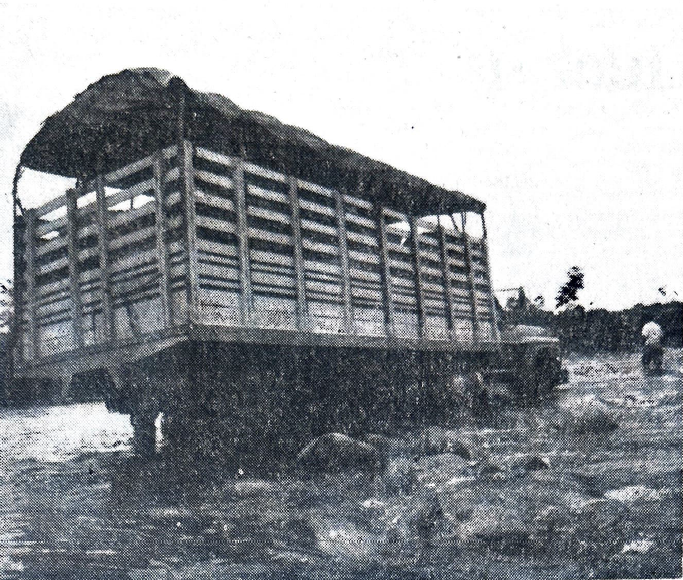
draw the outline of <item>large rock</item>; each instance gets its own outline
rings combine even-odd
[[[386,492],[390,495],[407,495],[412,493],[418,482],[418,471],[415,459],[405,456],[401,456],[390,459],[387,463],[382,479]]]
[[[451,453],[459,456],[466,460],[472,460],[474,453],[474,444],[470,439],[460,436],[457,431],[448,430],[438,427],[428,427],[423,435],[422,442],[423,452],[429,455],[447,453]]]
[[[462,525],[460,532],[465,541],[476,541],[483,542],[489,549],[509,554],[523,552],[529,548],[529,539],[532,529],[519,509],[511,506],[507,507],[483,504],[476,507],[469,520]]]
[[[315,473],[338,473],[346,471],[358,471],[372,473],[377,472],[381,466],[380,454],[375,447],[367,443],[359,441],[340,433],[327,433],[311,441],[299,454],[297,458],[297,466]]]
[[[510,463],[510,470],[514,473],[522,474],[534,471],[545,470],[549,469],[549,461],[545,458],[535,455],[521,455],[513,458]]]
[[[562,413],[559,421],[561,430],[569,434],[576,435],[585,435],[599,433],[607,434],[615,430],[619,427],[619,422],[616,416],[607,409],[605,405],[598,401],[593,400],[589,400],[582,403],[575,408],[565,409]]]
[[[374,433],[370,433],[365,436],[365,442],[373,446],[384,456],[396,456],[407,452],[409,448],[408,442],[401,438],[393,438],[385,435]]]
[[[470,478],[473,480],[472,473],[467,461],[458,455],[447,453],[443,454],[419,457],[415,463],[418,480],[430,484],[442,485],[443,484],[453,484],[465,481]]]

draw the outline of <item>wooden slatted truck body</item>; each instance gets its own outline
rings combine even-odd
[[[53,126],[65,127],[74,114],[66,109],[48,121],[21,157],[24,166],[77,177],[77,186],[39,206],[15,212],[16,343],[14,349],[14,375],[21,379],[62,378],[63,389],[76,378],[97,377],[110,407],[131,413],[140,425],[161,411],[170,417],[220,392],[224,414],[235,407],[227,392],[240,399],[249,389],[260,391],[252,401],[241,400],[242,408],[263,407],[263,393],[278,392],[281,408],[298,408],[294,399],[281,400],[281,390],[305,391],[312,398],[323,381],[331,405],[316,405],[331,415],[350,394],[348,383],[368,381],[357,396],[376,400],[383,379],[389,392],[406,376],[402,400],[394,404],[405,411],[412,384],[424,385],[476,361],[484,365],[502,346],[491,283],[483,203],[457,192],[450,192],[314,138],[308,133],[244,111],[227,115],[225,103],[206,102],[182,83],[160,81],[158,71],[125,71],[94,84],[69,106],[110,98],[125,87],[127,97],[159,105],[145,133],[138,118],[125,117],[127,134],[112,119],[70,130],[75,150],[70,156],[45,155]],[[468,221],[481,220],[481,236],[468,235]],[[137,95],[140,85],[157,93]],[[150,144],[143,141],[150,131],[157,134]]]

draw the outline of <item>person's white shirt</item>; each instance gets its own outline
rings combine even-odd
[[[642,331],[642,335],[645,339],[645,345],[656,345],[660,343],[663,336],[663,332],[661,326],[654,321],[650,321],[644,325]]]

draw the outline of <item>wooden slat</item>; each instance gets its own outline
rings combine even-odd
[[[387,246],[388,251],[389,251],[406,255],[406,256],[411,255],[412,250],[410,249],[409,245],[399,245],[388,241]],[[406,234],[406,238],[408,237]]]
[[[178,146],[176,145],[171,145],[161,150],[162,157],[166,160],[168,160],[177,155],[178,150]]]
[[[179,167],[175,167],[164,173],[164,183],[168,183],[177,179],[180,177],[180,169]]]
[[[262,229],[253,227],[248,227],[248,233],[249,237],[257,238],[264,241],[268,241],[282,245],[292,246],[292,240],[291,236]]]
[[[250,322],[253,301],[251,284],[250,269],[249,238],[250,233],[247,222],[247,215],[245,177],[245,169],[247,164],[239,159],[234,172],[234,181],[236,216],[236,234],[238,242],[238,253],[240,277],[240,322],[246,325]]]
[[[67,216],[62,217],[48,222],[38,223],[36,230],[36,236],[41,237],[48,233],[59,229],[67,225]]]
[[[77,192],[70,189],[67,193],[67,228],[68,250],[68,262],[70,294],[72,307],[71,312],[74,339],[78,349],[83,347],[82,307],[78,275],[78,257],[77,234]]]
[[[446,245],[446,235],[445,230],[441,223],[441,215],[438,215],[437,218],[439,234],[440,249],[442,270],[442,276],[444,292],[446,317],[447,328],[450,334],[453,330],[453,321],[452,317],[453,307],[453,300],[451,279],[450,272],[451,265],[449,256]]]
[[[443,285],[434,283],[422,280],[421,284],[424,293],[436,293],[443,296]],[[424,267],[422,271],[424,273]]]
[[[196,147],[195,153],[197,156],[214,163],[222,165],[230,168],[234,167],[235,163],[235,159],[231,157],[215,152],[209,150],[201,147]]]
[[[278,192],[270,190],[251,184],[247,184],[247,193],[254,196],[286,205],[289,203],[288,195]]]
[[[476,306],[474,278],[472,268],[472,262],[470,248],[470,238],[466,233],[466,213],[461,211],[461,220],[464,244],[464,252],[467,274],[468,284],[470,292],[470,298],[472,313],[473,337],[475,343],[479,341],[479,319]]]
[[[254,206],[249,206],[247,209],[247,215],[287,225],[291,225],[291,217],[282,213],[265,208]]]
[[[293,257],[287,256],[279,253],[250,249],[250,258],[252,263],[252,267],[256,268],[260,264],[279,266],[282,269],[286,269],[290,270],[294,269],[294,261]]]
[[[352,195],[344,194],[343,197],[345,203],[350,204],[365,210],[369,212],[373,211],[374,207],[372,203],[368,201]]]
[[[167,225],[163,186],[164,182],[164,172],[163,157],[157,153],[153,160],[153,168],[154,180],[156,244],[159,276],[159,288],[162,310],[162,321],[164,327],[169,327],[174,319],[173,302],[171,298],[170,277],[170,270],[167,239]]]
[[[219,254],[224,256],[237,257],[237,248],[233,245],[220,243],[198,238],[198,251],[203,252]]]
[[[169,209],[178,203],[180,203],[182,199],[182,194],[178,191],[174,191],[166,195],[166,207]],[[201,192],[196,190],[195,193],[196,196],[203,192]]]
[[[408,222],[408,216],[400,213],[394,210],[385,207],[383,210],[385,216],[390,218],[396,221]],[[388,229],[390,227],[387,225]]]
[[[378,243],[376,238],[366,235],[360,234],[355,232],[347,231],[347,236],[348,240],[355,242],[360,243],[373,247],[377,247]]]
[[[317,184],[299,179],[297,179],[297,184],[298,188],[315,193],[322,196],[330,198],[336,198],[338,193],[334,190],[327,188]]]
[[[393,336],[395,333],[395,324],[393,295],[392,280],[390,272],[390,263],[388,251],[386,224],[384,214],[381,206],[377,206],[375,210],[376,220],[378,233],[379,251],[379,259],[383,300],[383,304],[385,327],[385,331],[388,336]]]
[[[206,193],[197,188],[195,191],[195,197],[196,203],[198,203],[222,210],[234,212],[235,208],[232,200]]]
[[[142,252],[138,252],[124,256],[115,261],[110,261],[110,282],[126,272],[126,276],[129,276],[128,272],[136,268],[153,265],[156,261],[157,257],[157,252],[156,247]]]
[[[377,226],[371,219],[353,214],[347,212],[346,219],[347,217],[347,221],[361,226],[369,229],[373,229]],[[344,195],[344,199],[348,198]]]
[[[55,293],[65,293],[68,289],[68,279],[65,279],[36,286],[36,295],[38,299],[43,298]]]
[[[419,257],[421,258],[420,262],[421,266],[421,273],[435,277],[440,277],[442,273],[440,269],[434,268],[428,265],[426,260],[424,258],[424,253]]]
[[[114,193],[106,198],[108,207],[112,207],[141,195],[145,194],[153,189],[154,183],[153,177],[150,179],[143,181],[123,190]]]
[[[217,175],[208,171],[195,169],[194,172],[195,180],[200,180],[204,182],[212,184],[229,190],[233,189],[233,180],[228,177],[224,176]]]
[[[137,244],[155,235],[155,226],[149,226],[144,228],[143,228],[115,238],[110,234],[109,250],[119,249],[127,246],[131,246]]]
[[[341,272],[341,278],[343,309],[343,328],[346,333],[353,333],[352,327],[353,315],[351,297],[348,243],[348,233],[346,227],[344,202],[341,194],[335,190],[334,192],[338,233],[339,247],[339,256]]]
[[[336,264],[326,264],[318,261],[312,260],[304,260],[306,272],[322,272],[334,276],[336,280],[340,273],[340,267]]]
[[[415,293],[417,308],[419,337],[424,337],[426,334],[426,315],[424,301],[423,285],[420,273],[421,267],[418,230],[415,216],[409,216],[410,236],[415,275],[414,279],[415,283]]]
[[[330,217],[335,217],[335,210],[327,206],[310,201],[309,200],[299,199],[299,205],[301,209],[321,214]]]
[[[131,222],[132,221],[153,213],[154,213],[154,203],[150,202],[138,208],[125,210],[118,213],[109,211],[108,225],[110,229],[114,229]],[[85,234],[84,230],[81,230],[80,234]]]
[[[106,196],[103,178],[99,174],[96,179],[96,192],[98,243],[100,266],[99,270],[100,274],[100,298],[103,314],[104,336],[106,340],[115,339],[116,331],[114,322],[111,297],[110,278],[109,243],[108,220],[108,214],[106,202]]]
[[[311,291],[339,299],[340,297],[340,287],[338,283],[331,283],[319,282],[307,279],[306,282],[306,287],[307,291]],[[343,305],[343,298],[342,303]]]
[[[286,288],[291,290],[295,290],[295,281],[293,277],[274,273],[257,271],[253,271],[251,276],[252,280],[252,285],[258,284],[262,286],[271,287],[269,286],[276,287]]]
[[[425,248],[422,252],[429,251],[430,249],[434,249],[438,251],[439,244],[438,240],[433,239],[428,236],[421,233],[420,236],[420,244],[424,249],[424,246],[429,246],[429,248]]]
[[[26,313],[28,320],[28,357],[30,361],[40,356],[36,316],[36,270],[35,266],[36,256],[36,234],[37,216],[35,210],[30,209],[26,211],[26,247],[25,251],[26,261],[26,302],[27,304]]]
[[[237,268],[227,265],[219,265],[202,262],[198,262],[198,273],[203,278],[209,277],[225,281],[233,279],[236,280],[239,278],[239,273],[237,272]]]
[[[152,156],[148,156],[109,173],[104,176],[105,185],[113,184],[125,177],[129,176],[150,166],[152,162]]]
[[[351,267],[350,269],[350,273],[352,280],[352,286],[358,283],[371,283],[378,286],[381,284],[381,276],[379,273],[371,272]]]
[[[337,228],[320,224],[311,220],[305,219],[301,219],[301,228],[306,230],[313,231],[336,237],[338,234]]]
[[[199,287],[198,278],[197,222],[194,189],[193,152],[192,144],[186,140],[182,140],[181,162],[182,172],[182,189],[184,212],[184,236],[186,247],[187,279],[186,283],[190,322],[192,322],[199,306],[198,301],[198,291]]]
[[[332,256],[338,256],[340,252],[340,248],[336,246],[331,245],[312,241],[304,238],[302,241],[303,247],[305,250],[328,254]]]
[[[305,277],[305,264],[303,256],[303,245],[301,228],[300,203],[296,178],[291,177],[289,180],[289,192],[293,245],[293,265],[295,273],[295,281],[297,302],[296,305],[297,329],[303,330],[308,328],[308,307],[306,298]]]
[[[62,248],[62,247],[66,246],[67,242],[66,237],[59,236],[43,243],[40,247],[36,247],[36,252],[35,256],[38,257],[42,256],[46,254]],[[34,237],[36,232],[34,228]],[[26,242],[28,243],[28,238],[26,238]],[[37,225],[37,219],[36,221],[36,227]]]
[[[34,210],[37,219],[38,218],[42,217],[52,212],[65,206],[66,202],[66,194],[62,194],[54,199],[47,202]]]
[[[236,228],[235,224],[219,219],[200,215],[196,215],[196,223],[197,227],[228,233],[236,233]]]
[[[402,261],[396,260],[390,260],[390,268],[406,271],[411,273],[411,277],[415,271],[415,265],[413,261],[409,262]]]
[[[379,256],[375,255],[366,252],[362,252],[355,250],[349,250],[349,258],[361,262],[371,264],[379,264]]]
[[[287,182],[287,177],[279,172],[264,168],[249,162],[242,162],[243,172],[251,173],[251,174],[268,179],[285,183]]]

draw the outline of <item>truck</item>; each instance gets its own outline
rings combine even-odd
[[[12,354],[15,390],[41,383],[54,400],[65,400],[83,389],[102,397],[110,410],[131,415],[136,450],[146,454],[154,447],[155,421],[161,413],[165,439],[198,454],[244,454],[280,446],[284,453],[305,438],[332,429],[352,433],[434,421],[448,421],[458,404],[458,383],[501,363],[514,367],[522,393],[528,400],[553,386],[547,372],[537,373],[557,359],[556,339],[506,342],[501,336],[491,277],[484,203],[464,193],[445,189],[260,113],[243,109],[221,95],[192,90],[179,78],[159,69],[134,69],[103,77],[46,121],[22,153],[14,182],[15,327]],[[72,180],[62,193],[30,203],[22,193],[21,177],[26,169]]]

